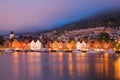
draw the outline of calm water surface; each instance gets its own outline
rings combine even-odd
[[[110,54],[106,53],[102,54],[97,54],[79,53],[66,53],[58,52],[50,53],[30,52],[26,53],[22,52],[15,52],[13,53],[6,53],[0,54],[0,80],[120,80],[120,54]]]

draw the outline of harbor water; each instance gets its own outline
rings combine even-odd
[[[11,53],[0,53],[0,80],[120,80],[120,54],[98,53],[86,53],[82,52],[78,53],[64,52],[15,52]]]

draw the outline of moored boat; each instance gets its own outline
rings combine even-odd
[[[23,52],[28,52],[28,50],[26,49],[22,50],[19,51]]]
[[[6,49],[8,50],[4,50],[4,52],[8,52],[11,53],[15,51],[12,49]]]
[[[102,52],[107,53],[109,53],[112,54],[116,52],[113,50],[105,50]]]
[[[88,50],[87,53],[100,53],[102,51],[92,50]]]
[[[78,53],[82,51],[79,50],[72,50],[73,53]]]

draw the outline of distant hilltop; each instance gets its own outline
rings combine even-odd
[[[112,10],[114,11],[109,10],[109,11],[102,12],[98,14],[94,14],[94,15],[88,17],[81,20],[76,21],[62,26],[60,27],[55,28],[54,30],[59,31],[65,31],[65,30],[69,31],[81,29],[91,28],[98,27],[116,27],[116,28],[120,26],[120,10]]]

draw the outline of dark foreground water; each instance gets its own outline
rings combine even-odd
[[[102,54],[97,54],[79,53],[65,53],[59,52],[49,53],[31,52],[27,53],[21,52],[23,53],[14,52],[16,53],[6,53],[0,54],[0,80],[120,80],[120,54],[110,54],[106,53]]]

